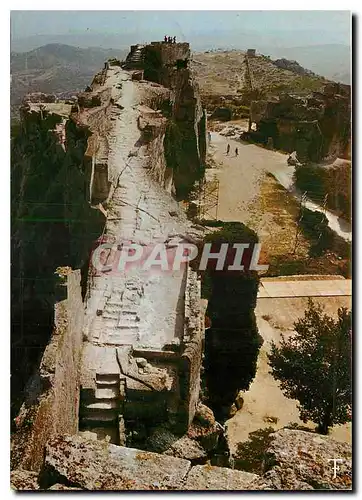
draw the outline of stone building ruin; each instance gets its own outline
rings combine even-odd
[[[351,150],[350,137],[351,110],[350,87],[346,85],[330,83],[324,87],[324,92],[314,92],[308,96],[286,95],[253,101],[250,108],[250,125],[254,124],[256,129],[255,138],[261,142],[268,143],[277,149],[289,152],[296,151],[299,161],[304,162],[312,161],[317,162],[325,158],[334,159],[338,157],[350,159]]]

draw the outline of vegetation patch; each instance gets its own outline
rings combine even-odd
[[[234,469],[241,470],[261,475],[265,472],[267,461],[267,450],[272,441],[271,434],[275,432],[275,429],[271,427],[266,427],[266,428],[255,431],[249,434],[249,440],[243,443],[239,443],[234,460]]]

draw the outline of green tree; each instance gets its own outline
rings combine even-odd
[[[296,334],[287,339],[282,338],[279,348],[273,342],[269,360],[273,376],[280,381],[282,391],[287,397],[299,400],[300,419],[304,422],[311,420],[318,424],[318,433],[327,434],[330,427],[336,424],[343,424],[349,420],[351,408],[351,312],[344,308],[338,309],[338,318],[335,320],[324,313],[322,307],[309,300],[308,307],[303,318],[299,319],[294,325]]]

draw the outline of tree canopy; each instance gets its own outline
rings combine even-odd
[[[281,389],[287,397],[299,400],[300,419],[304,422],[311,420],[318,424],[318,431],[327,435],[330,426],[346,423],[350,419],[352,391],[352,377],[351,368],[352,360],[351,343],[352,339],[351,330],[351,312],[344,308],[338,309],[338,316],[336,320],[324,313],[321,306],[310,301],[303,317],[294,324],[296,334],[287,339],[283,337],[279,347],[273,342],[269,360],[273,376],[280,381]]]

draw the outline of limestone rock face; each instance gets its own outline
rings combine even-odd
[[[215,425],[216,421],[213,412],[210,408],[205,405],[200,403],[197,407],[195,415],[195,421],[200,423],[201,425],[206,427],[209,426]]]
[[[268,490],[314,490],[312,486],[296,477],[292,468],[288,468],[284,469],[278,466],[276,466],[262,476],[258,476],[258,477],[253,484],[253,490],[259,490],[263,491]]]
[[[191,466],[191,460],[204,460],[203,451],[198,443],[185,436],[173,442],[170,448],[161,454],[113,445],[103,441],[94,441],[79,435],[56,437],[47,443],[44,466],[38,478],[38,473],[19,469],[12,471],[11,484],[14,489],[25,490],[47,489],[52,490],[80,489],[85,490],[232,490],[260,491],[269,490],[348,490],[352,488],[351,469],[351,452],[350,445],[338,442],[328,437],[309,432],[287,429],[282,429],[270,435],[272,440],[264,452],[264,473],[260,475],[244,471],[208,465],[199,465]],[[335,475],[333,459],[338,460]],[[189,459],[174,457],[178,454]]]
[[[201,404],[198,404],[194,418],[187,432],[187,436],[193,440],[197,441],[206,451],[210,451],[216,448],[220,437],[223,431],[222,427],[216,420],[212,410],[205,405]]]
[[[90,441],[78,436],[66,436],[52,439],[47,445],[46,450],[44,473],[44,482],[50,485],[66,480],[67,484],[89,490],[142,490],[175,489],[182,481],[188,472],[191,466],[189,461],[134,449],[121,447],[98,441]]]
[[[81,490],[81,488],[69,487],[65,485],[58,483],[49,488],[49,490],[54,491],[59,491],[70,490],[77,491]]]
[[[252,486],[254,481],[259,477],[255,474],[234,470],[222,467],[218,467],[206,465],[192,467],[185,484],[185,490],[245,490],[254,489]]]
[[[36,472],[18,469],[11,471],[11,475],[10,480],[11,488],[17,490],[23,490],[27,491],[32,490],[39,490],[38,477],[38,473]]]
[[[267,450],[267,466],[273,466],[272,470],[263,477],[262,481],[273,489],[350,489],[352,482],[351,447],[349,444],[336,441],[327,436],[297,430],[283,429],[271,435],[272,441]],[[333,465],[333,459],[340,459],[336,464],[339,468],[334,479]]]
[[[164,454],[193,461],[198,460],[203,460],[207,458],[207,454],[203,447],[196,441],[191,439],[187,436],[183,436],[183,437],[174,442],[169,449],[164,452]]]

